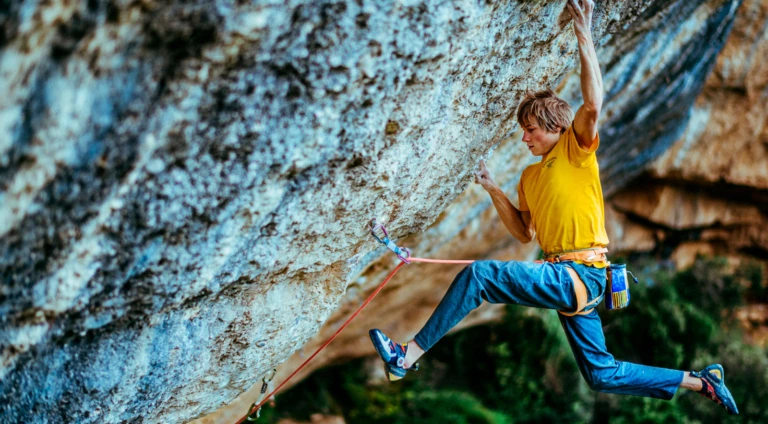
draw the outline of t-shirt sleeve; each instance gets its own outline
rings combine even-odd
[[[591,146],[585,150],[579,145],[572,125],[566,130],[565,137],[565,149],[569,162],[573,165],[579,167],[583,167],[587,166],[596,159],[595,153],[599,146],[599,134],[596,134]]]
[[[519,211],[529,211],[529,207],[523,190],[523,185],[522,176],[517,188],[518,192]]]

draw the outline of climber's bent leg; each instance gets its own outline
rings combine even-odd
[[[568,274],[564,264],[559,264],[510,261],[478,261],[468,266],[457,275],[441,302],[426,324],[414,339],[423,351],[427,351],[470,312],[482,304],[484,300],[493,303],[519,304],[529,306],[562,310],[571,310],[575,308],[576,300],[574,295],[573,282]]]
[[[594,390],[602,392],[643,396],[667,400],[671,399],[683,381],[684,372],[670,369],[653,367],[615,360],[613,356],[607,351],[601,321],[597,312],[593,312],[587,315],[577,315],[570,317],[559,315],[561,323],[564,329],[580,370],[588,385]]]

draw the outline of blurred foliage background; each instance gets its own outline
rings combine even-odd
[[[619,360],[682,370],[699,369],[711,363],[722,363],[726,372],[726,382],[738,403],[740,416],[730,416],[719,406],[693,392],[680,390],[672,401],[592,392],[580,375],[555,312],[509,305],[503,322],[466,330],[447,336],[421,360],[421,370],[396,383],[371,378],[370,360],[361,359],[321,370],[279,397],[275,408],[265,407],[261,422],[278,422],[282,417],[307,422],[314,413],[342,416],[347,423],[427,424],[431,423],[482,424],[522,423],[768,423],[768,349],[744,343],[742,327],[733,313],[747,302],[768,302],[768,291],[764,285],[764,269],[758,262],[731,268],[724,259],[698,259],[691,269],[679,272],[649,259],[633,258],[628,267],[635,272],[642,284],[631,286],[631,302],[628,308],[616,311],[600,310],[609,351]]]

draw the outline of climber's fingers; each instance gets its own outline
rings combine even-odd
[[[480,160],[479,170],[474,172],[475,180],[476,183],[481,184],[490,180],[490,174],[486,167],[484,160]]]
[[[579,0],[567,0],[567,4],[566,5],[568,8],[573,18],[575,18],[580,15],[580,13],[582,10],[579,4]]]
[[[589,15],[593,11],[594,7],[594,0],[568,0],[566,5],[572,13],[576,13],[581,14],[583,13]]]
[[[583,30],[584,27],[589,25],[591,20],[594,4],[594,0],[567,0],[566,5],[577,28],[577,30]]]
[[[573,0],[567,0],[566,6],[571,16],[571,17],[574,21],[577,19],[578,15],[573,4]]]

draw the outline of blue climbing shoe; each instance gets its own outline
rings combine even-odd
[[[377,329],[370,329],[369,334],[372,342],[378,354],[385,363],[385,373],[389,381],[396,381],[401,379],[406,375],[407,371],[414,371],[418,370],[418,364],[415,364],[411,367],[406,369],[404,366],[406,353],[408,348],[407,344],[398,344],[389,339],[384,333]]]
[[[732,395],[725,385],[724,380],[724,370],[720,364],[713,364],[698,372],[692,370],[690,374],[695,377],[701,378],[703,386],[699,394],[714,401],[724,407],[730,414],[737,415],[738,409]]]

